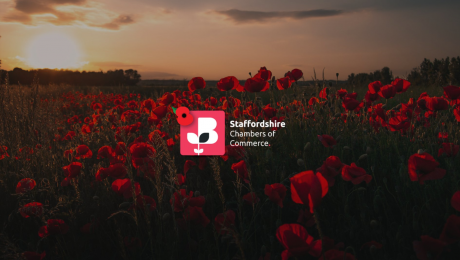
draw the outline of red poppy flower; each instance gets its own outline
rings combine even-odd
[[[337,95],[340,99],[341,98],[345,97],[348,93],[346,89],[341,89],[337,91]]]
[[[351,181],[355,186],[363,181],[367,182],[368,183],[372,180],[372,176],[368,174],[367,173],[363,168],[356,166],[356,164],[352,162],[350,166],[346,165],[343,166],[342,171],[342,178],[346,181]]]
[[[111,186],[113,191],[119,195],[121,195],[125,198],[130,198],[133,196],[132,191],[131,180],[126,178],[127,179],[118,179],[113,182]],[[140,191],[140,186],[138,182],[134,182],[135,192],[135,196],[139,195]]]
[[[325,260],[354,260],[356,259],[352,254],[342,251],[336,249],[332,249],[325,252],[324,255]]]
[[[454,209],[460,212],[460,191],[458,191],[454,193],[451,199],[451,204]]]
[[[326,180],[320,173],[315,174],[313,171],[309,170],[297,174],[290,178],[291,186],[291,197],[294,202],[299,204],[303,204],[309,207],[311,213],[313,213],[315,208],[319,205],[323,197],[327,194],[328,190],[328,184]]]
[[[400,78],[396,78],[391,84],[394,86],[395,86],[397,93],[401,93],[406,92],[411,85],[412,84],[408,81]]]
[[[350,98],[345,98],[342,103],[342,107],[344,107],[346,111],[353,111],[357,112],[358,111],[364,106],[363,102],[357,101],[356,99]]]
[[[460,217],[455,215],[450,215],[446,221],[444,227],[440,236],[440,240],[441,240],[449,244],[451,244],[460,241]]]
[[[413,241],[413,248],[415,252],[418,259],[421,260],[436,259],[440,259],[441,254],[444,250],[447,244],[441,240],[440,239],[436,239],[426,235],[422,236],[421,237],[421,241]]]
[[[319,103],[319,99],[315,97],[313,97],[308,101],[308,105],[310,106],[314,106],[312,105]]]
[[[199,196],[193,197],[193,191],[191,191],[187,194],[185,189],[180,189],[179,192],[175,192],[174,195],[174,211],[176,212],[180,212],[182,211],[189,206],[196,207],[203,207],[205,203],[205,197],[203,196]],[[170,203],[171,205],[173,202],[171,198]]]
[[[202,77],[193,77],[188,83],[188,89],[192,92],[198,89],[204,89],[206,85],[206,83]]]
[[[440,165],[430,154],[424,153],[420,154],[416,153],[409,157],[408,164],[409,174],[411,181],[419,181],[420,184],[424,184],[424,181],[429,180],[435,180],[443,178],[446,172],[446,170],[436,167]]]
[[[281,256],[283,260],[287,260],[291,257],[300,257],[305,256],[309,254],[315,257],[319,257],[321,253],[321,240],[315,240],[312,236],[308,234],[307,230],[302,226],[298,224],[284,224],[277,228],[276,235],[278,241],[282,244],[285,249],[282,253]]]
[[[435,111],[446,110],[449,108],[449,105],[447,100],[441,97],[425,97],[426,102],[425,104],[427,109],[431,111]]]
[[[167,106],[162,105],[160,106],[159,106],[152,110],[152,114],[153,114],[158,118],[156,119],[161,119],[166,116],[167,112]]]
[[[159,99],[159,103],[162,105],[168,106],[169,105],[174,102],[175,98],[173,95],[168,92],[167,92]]]
[[[242,197],[245,202],[250,205],[253,205],[259,202],[260,200],[260,199],[255,192],[250,192],[246,194]]]
[[[286,73],[285,76],[286,77],[288,77],[295,81],[297,81],[301,78],[303,77],[303,72],[299,69],[293,69],[293,70]]]
[[[43,204],[39,202],[32,202],[27,204],[26,204],[21,208],[19,210],[20,215],[25,218],[34,217],[40,217],[43,213]]]
[[[196,165],[197,164],[193,161],[189,160],[187,160],[184,165],[184,175],[188,172],[190,168]]]
[[[259,78],[265,81],[270,80],[272,76],[272,72],[271,71],[266,69],[266,67],[261,67],[257,74],[253,76],[255,77],[252,78]]]
[[[25,193],[28,191],[33,189],[36,185],[36,181],[30,178],[25,178],[21,180],[20,180],[17,185],[16,188],[16,193]]]
[[[277,79],[276,84],[277,82],[277,87],[279,90],[283,90],[287,89],[291,87],[292,82],[291,78],[287,77],[282,77],[284,78]]]
[[[248,78],[245,83],[244,88],[247,91],[252,93],[257,92],[261,92],[265,91],[269,89],[269,83],[265,80],[261,78]]]
[[[358,94],[354,92],[352,93],[350,93],[346,94],[345,98],[357,99],[357,96]]]
[[[57,219],[48,219],[47,221],[47,225],[40,228],[38,232],[39,237],[46,237],[52,235],[56,235],[65,234],[69,231],[69,226],[63,221],[65,220]]]
[[[332,136],[323,134],[324,135],[318,135],[318,138],[322,144],[326,147],[328,147],[333,148],[337,143],[337,142]]]
[[[189,206],[184,211],[183,216],[186,221],[190,221],[191,224],[199,226],[206,227],[209,223],[210,221],[204,213],[201,207],[197,207]]]
[[[460,147],[459,145],[455,145],[452,143],[442,143],[442,149],[441,147],[438,151],[438,157],[444,155],[447,157],[453,157],[457,155],[460,149]]]
[[[232,228],[235,224],[235,212],[231,210],[227,210],[225,213],[221,213],[216,216],[214,220],[214,226],[216,230],[219,235],[224,235],[228,233]]]
[[[80,159],[91,158],[93,154],[92,152],[87,145],[79,145],[76,149],[76,154],[75,158],[78,159]]]
[[[327,99],[328,93],[328,88],[326,87],[324,88],[320,91],[319,97],[323,99]]]
[[[370,93],[370,91],[367,91],[365,95],[365,100],[369,103],[371,103],[380,99],[380,95],[379,97],[378,93],[373,93],[375,94]]]
[[[247,183],[249,183],[248,174],[246,163],[244,160],[242,160],[240,161],[232,164],[231,168],[234,172],[234,173],[238,175],[239,178],[243,180]]]
[[[97,159],[111,158],[114,154],[112,147],[108,146],[103,146],[98,150]]]
[[[9,157],[9,153],[8,155],[7,150],[8,148],[5,146],[1,146],[0,144],[0,160],[2,160],[7,157]]]
[[[144,143],[137,143],[132,145],[129,149],[131,154],[132,162],[133,165],[136,169],[153,161],[153,157],[155,153],[155,149],[150,144]]]
[[[228,76],[219,80],[219,81],[217,84],[217,88],[221,91],[226,91],[230,90],[235,89],[240,85],[238,80],[236,77],[232,76]]]
[[[275,183],[270,185],[266,184],[264,189],[265,195],[267,195],[272,202],[283,208],[283,201],[286,195],[286,192],[287,190],[285,186],[279,183]]]
[[[393,98],[396,94],[396,87],[392,85],[386,85],[381,88],[380,89],[378,93],[382,98],[388,99]]]
[[[45,251],[40,254],[36,252],[28,251],[22,253],[22,257],[27,260],[41,260],[45,258],[46,254],[46,252]]]
[[[77,177],[80,173],[81,172],[82,164],[79,162],[73,162],[68,165],[61,168],[65,171],[64,172],[65,177],[68,177],[69,179]]]
[[[377,94],[383,86],[381,82],[379,81],[375,81],[373,82],[368,84],[369,93],[372,94]]]
[[[329,156],[323,163],[321,167],[316,170],[316,171],[321,173],[323,177],[327,180],[329,187],[333,186],[335,182],[335,176],[336,176],[341,173],[342,168],[344,165],[337,156]]]
[[[460,96],[460,87],[454,86],[447,86],[443,87],[444,91],[444,93],[443,91],[445,97],[450,100],[455,100],[459,98]]]

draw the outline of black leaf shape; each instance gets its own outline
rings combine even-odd
[[[199,137],[199,143],[206,143],[209,139],[209,133],[202,133]]]

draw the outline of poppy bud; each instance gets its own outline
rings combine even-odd
[[[249,74],[251,78],[252,76],[251,72],[250,71]]]
[[[195,197],[199,197],[200,195],[200,191],[195,191],[194,195]]]
[[[96,201],[100,200],[99,199],[99,197],[97,196],[93,196],[93,200]]]
[[[163,216],[163,220],[167,220],[171,217],[170,213],[165,213]]]
[[[366,150],[366,154],[369,154],[373,151],[371,147],[370,149],[369,145]]]
[[[343,147],[344,150],[348,150],[351,151],[352,149],[350,147],[346,146]]]
[[[356,190],[360,191],[364,191],[363,192],[367,190],[365,189],[367,188],[361,187]]]
[[[300,166],[304,166],[305,165],[305,161],[302,159],[298,159],[297,161],[297,165]]]
[[[124,202],[119,205],[119,209],[124,210],[130,207],[131,205],[131,203],[129,202]]]
[[[310,142],[306,142],[308,143],[304,146],[304,150],[305,152],[309,150],[311,146],[311,143]]]
[[[419,149],[417,153],[419,154],[423,154],[425,151],[423,149]]]
[[[267,252],[267,249],[264,244],[261,248],[261,255],[264,256],[265,256]]]
[[[367,154],[363,154],[359,157],[358,161],[362,160],[367,159],[368,155]]]
[[[272,82],[274,82],[276,79],[274,75],[272,78]]]
[[[338,143],[339,140],[340,142],[341,136],[337,136],[335,139]]]

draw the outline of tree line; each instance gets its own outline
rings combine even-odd
[[[441,59],[430,60],[425,58],[419,66],[415,68],[413,68],[406,78],[411,84],[419,86],[422,85],[433,85],[437,86],[454,85],[460,85],[460,56],[457,57]],[[394,78],[392,71],[387,66],[379,70],[369,73],[360,73],[356,74],[352,73],[348,76],[347,84],[351,85],[360,86],[366,86],[371,82],[376,81],[380,81],[384,84],[389,84]]]
[[[106,86],[129,85],[136,85],[140,80],[141,76],[137,71],[132,69],[124,70],[121,69],[117,70],[110,70],[106,72],[100,71],[83,71],[61,70],[44,69],[30,70],[24,70],[20,68],[15,68],[9,71],[4,70],[0,70],[0,78],[2,83],[6,82],[6,78],[8,77],[9,84],[16,85],[14,84],[30,85],[34,82],[34,78],[38,80],[39,84],[65,84],[83,86],[81,85],[96,86]]]

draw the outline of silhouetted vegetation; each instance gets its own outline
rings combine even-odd
[[[132,69],[124,70],[110,70],[106,72],[100,71],[97,72],[93,71],[89,71],[55,70],[48,69],[28,70],[24,70],[20,68],[14,68],[12,71],[0,70],[1,82],[5,82],[7,73],[8,74],[9,84],[16,84],[31,85],[35,77],[37,77],[40,84],[69,84],[75,86],[82,86],[86,85],[91,86],[106,86],[129,85],[136,85],[140,80],[141,76],[137,71]]]
[[[455,85],[460,85],[460,56],[456,57],[443,59],[434,59],[433,62],[425,58],[421,64],[417,67],[412,69],[412,71],[405,77],[414,85],[432,85],[436,86]],[[369,73],[361,73],[355,74],[353,73],[348,76],[347,84],[351,85],[358,86],[365,86],[374,81],[380,81],[384,84],[390,84],[394,79],[392,71],[387,66],[379,70]]]

